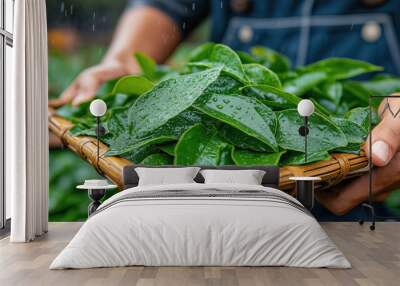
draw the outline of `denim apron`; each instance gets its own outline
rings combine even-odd
[[[306,0],[302,1],[288,0],[271,1],[243,0],[212,1],[212,40],[226,44],[236,49],[245,51],[255,45],[264,45],[274,49],[288,56],[294,66],[304,65],[328,57],[347,57],[367,61],[384,67],[386,73],[400,75],[400,51],[399,47],[400,29],[400,1],[386,1],[336,0],[332,1],[324,0]],[[364,3],[376,2],[376,5],[368,5]]]

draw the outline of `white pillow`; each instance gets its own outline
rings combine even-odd
[[[138,175],[139,179],[138,185],[141,186],[155,185],[176,184],[195,183],[194,180],[200,169],[199,167],[193,167],[171,168],[154,168],[138,167],[134,169]]]
[[[225,170],[205,169],[200,172],[205,180],[205,184],[218,183],[229,183],[238,184],[257,185],[262,185],[262,180],[266,172],[261,170]]]

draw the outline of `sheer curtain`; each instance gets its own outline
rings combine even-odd
[[[14,35],[14,53],[13,92],[10,97],[6,98],[6,187],[11,189],[11,233],[10,242],[28,242],[47,231],[48,223],[48,147],[47,106],[48,86],[47,77],[47,29],[45,0],[19,0],[15,2]]]

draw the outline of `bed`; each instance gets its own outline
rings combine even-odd
[[[293,197],[279,190],[279,168],[262,166],[248,167],[227,166],[219,167],[200,167],[204,169],[219,169],[264,170],[265,174],[262,179],[262,185],[203,183],[202,175],[197,175],[194,183],[142,186],[138,186],[138,176],[134,166],[126,166],[123,172],[125,190],[106,200],[86,222],[72,240],[50,265],[50,269],[109,267],[137,265],[152,266],[277,266],[351,268],[350,264],[343,254],[330,239],[312,215]]]

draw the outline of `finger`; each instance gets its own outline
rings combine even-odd
[[[71,104],[75,106],[80,104],[89,101],[94,98],[97,91],[101,84],[101,82],[94,77],[92,76],[88,76],[82,78],[79,90],[77,94],[74,98]]]
[[[70,85],[61,95],[59,98],[49,100],[48,103],[49,106],[55,108],[57,108],[66,104],[70,102],[73,98],[77,88],[78,83],[76,81]]]
[[[49,99],[48,103],[49,107],[57,108],[65,104],[66,104],[65,100],[64,100],[61,98],[58,98],[54,99]]]
[[[74,97],[75,97],[77,92],[79,88],[79,78],[77,78],[61,95],[59,99],[59,102],[65,104],[71,102]]]
[[[352,209],[368,199],[369,187],[369,174],[365,175],[348,183],[343,184],[330,190],[327,192],[317,192],[316,197],[321,204],[332,212],[338,215],[342,215],[348,212]],[[387,192],[399,186],[400,182],[400,153],[396,153],[392,161],[387,166],[373,169],[372,174],[372,196],[378,198]]]
[[[369,137],[365,146],[365,150],[368,156],[372,156],[372,161],[374,165],[381,166],[386,166],[392,159],[395,153],[399,150],[400,142],[400,120],[393,118],[389,117],[385,117],[373,130],[370,135],[372,140],[372,145],[371,150],[372,154],[369,154],[370,150],[369,143],[370,139]]]
[[[91,100],[95,97],[95,93],[80,93],[73,99],[72,104],[73,106],[77,106],[83,103]]]
[[[369,154],[370,150],[369,145],[369,137],[364,148],[368,156],[372,155],[372,161],[374,165],[381,166],[386,166],[400,148],[400,114],[396,117],[393,116],[387,108],[384,113],[383,117],[380,123],[373,130],[370,135],[372,140],[372,154]],[[399,110],[400,106],[400,99],[392,99],[388,100],[390,108],[394,114]],[[382,112],[386,106],[381,104],[380,111]]]

